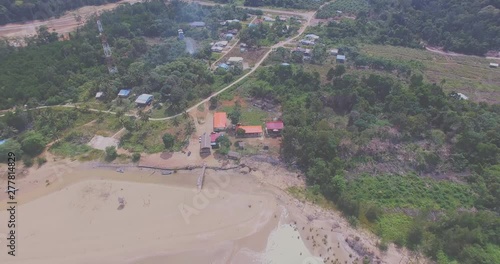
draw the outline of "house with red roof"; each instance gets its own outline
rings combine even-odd
[[[223,112],[216,112],[215,114],[214,112],[213,125],[213,131],[215,131],[216,132],[225,130],[227,126],[227,113]]]
[[[225,134],[223,133],[212,132],[210,135],[210,143],[213,149],[214,148],[218,148],[219,146],[218,141],[217,143],[217,139],[221,136]]]
[[[281,135],[281,133],[284,127],[284,125],[283,121],[279,120],[278,121],[274,121],[266,122],[266,134],[272,136],[276,136]]]
[[[262,126],[243,126],[240,125],[236,126],[236,132],[237,136],[244,137],[258,137],[262,136],[263,132]],[[243,134],[239,134],[238,132],[240,129],[243,130]]]

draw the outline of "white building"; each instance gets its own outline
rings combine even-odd
[[[497,63],[491,63],[489,64],[490,68],[498,68],[499,66],[499,64]]]
[[[314,34],[307,34],[305,37],[306,39],[314,41],[318,40],[320,37]]]
[[[243,58],[241,57],[231,57],[227,60],[227,64],[232,65],[242,64],[243,62]]]

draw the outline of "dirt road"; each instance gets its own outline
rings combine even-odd
[[[46,25],[50,31],[54,30],[60,34],[68,33],[74,31],[79,26],[83,25],[88,18],[98,12],[111,10],[124,3],[131,3],[142,2],[142,0],[123,0],[119,2],[98,6],[87,6],[74,10],[66,12],[67,13],[58,18],[51,18],[47,20],[37,20],[24,23],[13,23],[0,26],[0,37],[5,37],[10,39],[14,39],[18,38],[21,39],[28,36],[32,36],[36,34],[36,29],[42,25]]]
[[[465,57],[474,57],[490,59],[495,60],[500,60],[500,57],[482,57],[471,55],[462,54],[453,52],[448,52],[437,48],[427,46],[424,48],[428,51],[442,55],[448,56]]]
[[[255,72],[270,54],[273,51],[277,48],[281,47],[300,37],[304,32],[308,26],[309,26],[317,11],[315,12],[303,13],[286,11],[289,13],[292,13],[296,15],[299,15],[306,18],[307,22],[302,25],[298,32],[295,36],[283,41],[281,41],[271,47],[271,48],[255,65],[250,71],[238,79],[222,89],[213,94],[209,97],[203,100],[197,104],[186,110],[186,112],[190,112],[194,110],[199,106],[209,101],[213,97],[218,95],[231,88]],[[162,118],[150,118],[151,121],[159,121],[168,120],[178,116],[182,115],[182,113],[176,115],[168,117]],[[204,2],[198,2],[201,4],[207,4]],[[281,12],[280,10],[275,12]],[[322,5],[318,10],[321,9]]]

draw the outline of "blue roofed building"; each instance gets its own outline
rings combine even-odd
[[[225,70],[229,70],[230,66],[229,65],[225,63],[222,63],[218,65],[218,68],[221,68]]]
[[[0,145],[4,144],[7,140],[0,140]]]
[[[130,91],[132,90],[129,89],[123,89],[119,91],[118,96],[124,98],[128,97],[130,95]]]

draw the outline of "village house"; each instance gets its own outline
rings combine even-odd
[[[97,92],[95,98],[98,99],[102,99],[104,94],[103,92]]]
[[[224,133],[214,132],[213,131],[210,135],[210,143],[212,148],[218,148],[219,146],[218,142],[217,141],[217,140],[219,137],[224,135]]]
[[[231,57],[227,60],[227,64],[235,66],[242,66],[243,62],[244,59],[241,57]]]
[[[193,27],[205,27],[206,24],[204,23],[206,22],[197,21],[189,23],[190,26]]]
[[[225,47],[227,46],[229,42],[224,40],[225,41],[218,41],[214,43],[214,46],[219,47]]]
[[[236,126],[236,132],[237,136],[244,137],[258,137],[262,136],[263,132],[262,126],[243,126],[240,125]],[[238,135],[238,132],[240,129],[244,131],[245,132],[241,135]]]
[[[220,131],[224,131],[227,127],[227,113],[223,112],[216,112],[215,114],[214,112],[213,123],[213,131],[217,132]]]
[[[212,52],[217,52],[219,53],[223,51],[223,48],[222,47],[212,46],[211,49]]]
[[[312,34],[307,34],[305,37],[305,39],[313,41],[313,42],[319,39],[320,37],[318,35]]]
[[[267,135],[272,136],[277,136],[281,135],[281,134],[282,129],[283,131],[284,125],[283,121],[269,121],[271,122],[266,122],[266,131]]]
[[[130,94],[130,89],[123,89],[119,91],[118,96],[118,97],[125,98],[129,96]]]
[[[264,16],[262,17],[264,21],[269,22],[274,22],[275,20],[275,19],[268,16]]]
[[[223,25],[227,25],[231,23],[238,23],[241,21],[237,19],[233,19],[231,20],[226,20],[223,22],[220,23]]]
[[[304,45],[311,46],[315,45],[315,42],[310,40],[305,39],[301,39],[303,40],[300,40],[300,44]]]
[[[147,94],[141,94],[135,101],[135,102],[137,105],[138,106],[143,106],[150,105],[153,100],[153,95]]]
[[[229,65],[225,63],[222,63],[218,65],[218,68],[220,68],[227,71],[228,70],[230,69],[230,65]]]
[[[200,147],[200,154],[210,154],[211,152],[211,142],[210,144],[211,139],[209,134],[205,133],[201,136]]]
[[[347,60],[346,59],[345,55],[337,55],[336,58],[336,62],[339,63],[343,63]]]
[[[337,49],[332,49],[329,51],[330,55],[334,56],[338,55],[339,50]]]
[[[489,66],[491,68],[498,68],[499,66],[499,64],[497,63],[490,63]]]

